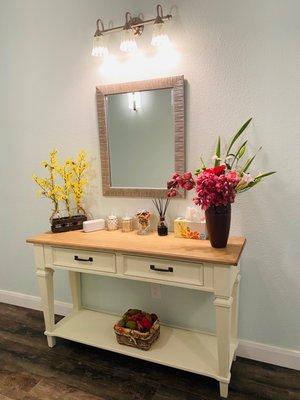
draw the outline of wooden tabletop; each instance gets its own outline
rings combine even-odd
[[[103,230],[94,232],[86,233],[82,231],[73,231],[62,233],[44,233],[28,239],[27,243],[47,245],[58,247],[72,248],[92,250],[104,250],[138,254],[159,257],[181,259],[192,261],[213,263],[229,265],[237,265],[246,241],[244,237],[231,237],[226,248],[220,249],[212,248],[208,240],[196,240],[180,238],[175,238],[173,233],[162,237],[157,235],[157,233],[151,233],[147,235],[137,235],[136,231],[128,233],[124,233],[119,230],[115,231],[107,231]]]

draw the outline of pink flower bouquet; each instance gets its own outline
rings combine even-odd
[[[222,242],[220,246],[212,244],[215,247],[225,247],[227,243],[230,225],[230,218],[227,217],[230,212],[230,204],[234,202],[237,193],[246,191],[250,189],[260,182],[264,178],[276,172],[260,173],[255,176],[251,175],[248,171],[256,155],[249,158],[244,162],[241,162],[245,154],[247,144],[247,140],[238,146],[234,152],[233,149],[237,141],[252,120],[251,117],[240,129],[234,136],[229,145],[222,159],[221,152],[221,141],[219,136],[215,153],[212,158],[214,162],[214,167],[207,167],[201,157],[201,167],[195,171],[194,178],[191,172],[185,172],[184,174],[174,173],[169,181],[167,182],[168,196],[173,197],[177,196],[180,188],[187,190],[195,189],[194,203],[206,211],[206,216],[210,238],[212,239],[213,234],[213,230],[220,234],[224,225],[229,224],[226,228],[227,236]],[[219,215],[217,229],[213,229],[214,228],[208,220],[211,214]],[[222,218],[220,216],[228,215]]]

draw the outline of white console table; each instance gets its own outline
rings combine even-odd
[[[171,234],[165,237],[160,237],[155,233],[141,237],[135,232],[129,233],[101,231],[89,233],[75,231],[57,234],[47,233],[28,239],[28,243],[34,244],[36,270],[42,299],[47,339],[50,347],[55,346],[55,337],[60,337],[93,346],[214,378],[220,382],[220,395],[227,398],[231,366],[238,344],[237,330],[238,322],[238,297],[240,276],[238,264],[245,242],[244,238],[231,238],[226,249],[213,249],[207,241],[202,241],[176,238]],[[176,286],[214,293],[214,304],[216,312],[216,334],[207,333],[165,326],[161,326],[161,335],[148,352],[120,345],[116,341],[113,326],[116,321],[117,316],[86,309],[81,303],[80,273],[85,273]],[[68,270],[73,303],[73,312],[55,324],[54,315],[53,272],[57,269]]]

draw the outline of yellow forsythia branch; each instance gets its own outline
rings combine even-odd
[[[75,161],[73,161],[72,168],[73,175],[72,188],[76,206],[78,213],[84,211],[82,204],[82,199],[84,191],[84,187],[87,185],[88,181],[86,177],[86,173],[89,166],[87,159],[87,155],[85,151],[81,150],[78,155]]]
[[[53,149],[50,153],[50,161],[43,161],[42,166],[48,170],[49,174],[49,178],[40,178],[33,174],[33,179],[40,188],[39,194],[51,200],[53,204],[53,213],[59,213],[59,202],[62,198],[62,190],[61,186],[57,185],[55,181],[56,179],[56,169],[58,164],[57,159],[57,150]]]
[[[58,163],[56,164],[55,169],[56,173],[61,177],[63,182],[62,191],[62,199],[65,203],[66,209],[69,217],[70,215],[71,217],[71,200],[70,198],[72,190],[72,184],[73,174],[72,169],[73,161],[71,160],[66,160],[63,166]]]
[[[75,160],[68,159],[61,165],[58,161],[57,150],[52,150],[50,153],[49,161],[43,161],[41,165],[49,171],[49,178],[40,178],[35,175],[32,178],[40,188],[39,195],[50,199],[53,204],[53,214],[59,213],[59,202],[64,201],[68,215],[71,216],[71,208],[72,198],[73,196],[76,207],[78,213],[84,212],[82,205],[82,199],[84,192],[84,188],[87,183],[86,173],[88,168],[87,155],[85,151],[80,151]],[[58,177],[61,177],[62,185],[55,184]]]

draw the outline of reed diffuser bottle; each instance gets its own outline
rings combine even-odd
[[[165,221],[165,218],[160,218],[160,220],[158,224],[157,231],[159,236],[164,236],[168,235],[168,228]]]
[[[169,198],[165,199],[153,199],[152,201],[156,208],[158,212],[159,216],[159,222],[157,228],[157,232],[159,236],[164,236],[168,235],[168,228],[165,221],[165,216],[170,200]]]

